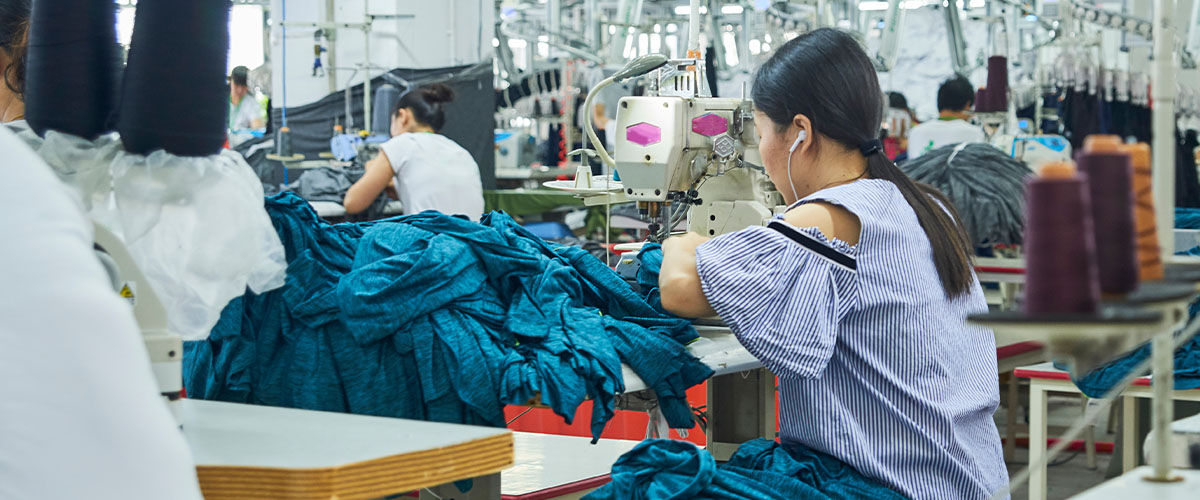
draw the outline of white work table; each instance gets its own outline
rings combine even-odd
[[[1200,497],[1200,470],[1176,470],[1172,472],[1181,477],[1182,481],[1171,483],[1158,483],[1144,480],[1143,478],[1152,474],[1152,468],[1148,466],[1137,468],[1074,497],[1075,500],[1193,500]]]
[[[608,482],[612,464],[622,455],[636,446],[640,442],[627,440],[603,439],[592,446],[590,438],[532,433],[516,432],[514,436],[516,459],[514,466],[501,474],[501,492],[505,500],[517,500],[551,498],[578,497]]]
[[[700,338],[686,348],[703,363],[714,370],[714,377],[734,373],[763,368],[763,364],[743,347],[727,327],[701,326],[695,326]],[[637,392],[648,388],[644,381],[627,365],[622,365],[623,375],[627,393]]]
[[[512,432],[503,429],[262,406],[183,399],[180,408],[185,438],[191,449],[203,493],[208,500],[231,499],[375,499],[467,479],[494,476],[514,462]],[[492,486],[498,491],[498,481],[475,481],[480,489]]]

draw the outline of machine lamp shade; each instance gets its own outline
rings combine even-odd
[[[613,81],[619,83],[625,80],[642,76],[668,63],[667,55],[659,54],[647,54],[631,61],[615,73],[612,77]]]

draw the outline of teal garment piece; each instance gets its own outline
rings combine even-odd
[[[585,500],[733,500],[854,500],[866,498],[886,500],[901,500],[903,496],[862,475],[834,457],[797,445],[786,447],[774,441],[759,439],[742,444],[726,464],[718,466],[710,453],[686,441],[655,439],[644,441],[616,461],[612,467],[611,482],[584,497]]]
[[[640,263],[636,275],[636,281],[642,293],[644,300],[657,310],[665,314],[669,314],[661,307],[661,297],[658,284],[663,258],[661,245],[657,243],[646,243],[639,252],[637,258]]]
[[[1070,373],[1071,379],[1084,395],[1094,398],[1102,398],[1134,369],[1152,354],[1151,343],[1146,343],[1135,350],[1103,365],[1086,374]],[[1200,335],[1183,343],[1174,353],[1174,390],[1188,390],[1200,388]],[[1184,218],[1193,217],[1200,213],[1198,209],[1176,208],[1176,227],[1185,227]],[[1189,305],[1189,322],[1200,313],[1200,300]],[[1200,256],[1200,246],[1184,252],[1177,252],[1175,255]],[[1069,370],[1069,365],[1056,360],[1053,365],[1060,370]]]
[[[1094,398],[1102,398],[1135,368],[1150,357],[1152,351],[1150,343],[1145,343],[1137,349],[1086,374],[1071,373],[1072,380],[1084,395]],[[1183,343],[1174,353],[1174,390],[1188,390],[1200,388],[1200,335]],[[1189,323],[1200,311],[1200,300],[1189,305]],[[1061,370],[1069,370],[1066,364],[1056,360],[1054,366]]]
[[[627,363],[658,395],[666,418],[673,427],[690,428],[694,421],[684,391],[712,376],[712,371],[688,353],[683,345],[697,337],[689,322],[658,313],[603,263],[579,249],[551,246],[502,213],[487,214],[480,223],[430,212],[369,223],[331,225],[319,219],[305,201],[289,193],[266,199],[266,209],[284,245],[289,265],[285,287],[260,295],[249,293],[229,304],[208,339],[185,345],[185,383],[189,397],[476,425],[505,426],[503,406],[526,403],[535,396],[570,423],[583,400],[594,399],[591,429],[597,438],[614,412],[614,395],[624,391],[621,363]]]
[[[1192,208],[1176,207],[1174,212],[1175,228],[1180,229],[1200,229],[1200,209]]]

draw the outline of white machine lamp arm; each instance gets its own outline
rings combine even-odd
[[[611,76],[603,80],[591,89],[585,100],[584,109],[586,113],[591,114],[595,97],[605,88],[615,83],[619,83],[629,79],[639,77],[649,73],[668,63],[667,56],[660,54],[648,54],[632,60]],[[610,169],[615,168],[615,162],[607,152],[596,134],[592,120],[588,119],[583,120],[585,132],[590,142],[595,148],[595,152]]]

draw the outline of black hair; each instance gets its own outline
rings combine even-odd
[[[831,141],[853,151],[861,151],[867,155],[867,175],[872,178],[890,181],[898,188],[914,211],[931,245],[932,257],[947,297],[958,297],[968,292],[975,281],[970,258],[973,252],[967,233],[951,202],[933,187],[914,182],[877,148],[864,148],[879,137],[885,100],[873,64],[858,42],[846,32],[824,27],[802,35],[784,44],[758,71],[754,81],[752,95],[756,109],[763,113],[781,130],[787,130],[796,115],[805,115],[813,123],[810,135],[814,147],[821,147],[824,142]]]
[[[974,103],[975,97],[975,90],[972,84],[965,78],[961,76],[955,76],[943,82],[938,91],[937,98],[938,111],[961,111],[969,107]]]
[[[435,131],[440,131],[445,123],[445,114],[443,108],[443,104],[454,100],[455,95],[452,89],[444,83],[433,83],[405,92],[397,102],[396,108],[393,112],[393,116],[402,109],[408,109],[419,123],[429,126]]]
[[[245,66],[237,66],[231,70],[230,80],[233,84],[241,86],[248,86],[248,79],[249,69]]]
[[[2,69],[4,83],[6,87],[19,96],[23,97],[25,74],[28,30],[31,13],[31,0],[0,0],[0,49],[4,50],[11,60],[10,64]]]
[[[894,91],[887,92],[888,102],[888,108],[907,110],[909,109],[908,103],[906,97],[901,93]]]

